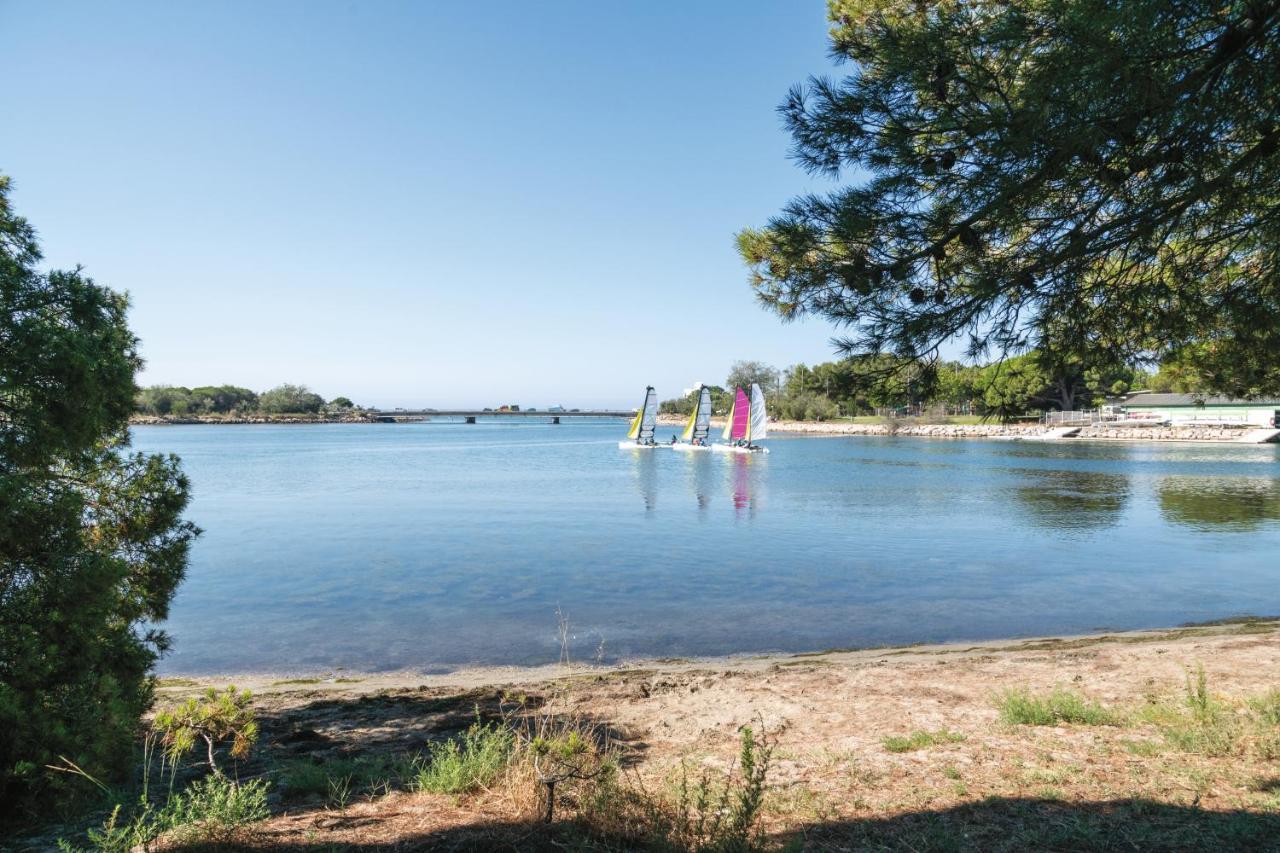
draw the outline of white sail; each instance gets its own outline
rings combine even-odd
[[[638,437],[640,441],[647,442],[653,439],[656,426],[658,404],[656,392],[650,385],[647,389],[644,405],[640,414],[639,433]]]
[[[750,402],[750,424],[748,434],[750,441],[757,441],[767,438],[767,428],[768,420],[764,396],[758,384],[753,383],[751,387]]]
[[[710,389],[704,386],[701,390],[697,406],[692,434],[693,439],[705,440],[709,433],[711,413],[711,394]]]

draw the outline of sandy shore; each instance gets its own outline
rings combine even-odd
[[[1280,620],[1272,619],[1129,633],[754,657],[644,661],[621,667],[486,668],[431,677],[409,673],[320,675],[314,678],[169,679],[160,684],[161,704],[228,680],[255,690],[265,743],[255,769],[269,774],[300,760],[324,766],[356,756],[415,754],[481,716],[494,720],[514,707],[512,696],[535,697],[536,705],[606,725],[637,784],[664,791],[681,767],[730,768],[743,724],[765,732],[774,748],[764,824],[773,847],[799,841],[803,850],[865,849],[855,840],[877,831],[875,849],[1024,849],[1008,838],[1038,838],[1040,820],[1116,821],[1122,834],[1157,813],[1163,822],[1148,828],[1162,838],[1167,819],[1213,821],[1216,815],[1246,815],[1265,838],[1280,823],[1280,724],[1273,743],[1262,728],[1217,753],[1180,746],[1145,708],[1185,709],[1188,676],[1202,666],[1214,702],[1229,710],[1223,720],[1245,720],[1251,701],[1280,685]],[[391,849],[419,849],[417,843],[505,845],[538,832],[506,794],[484,793],[463,800],[388,788],[335,810],[332,804],[289,799],[288,782],[276,815],[255,828],[243,850],[378,841]],[[1001,699],[1011,690],[1042,697],[1062,689],[1105,708],[1116,720],[1102,725],[1019,725],[1002,718]],[[966,844],[919,848],[920,821],[949,825]],[[1069,845],[1052,849],[1183,849],[1162,844]],[[1222,842],[1214,823],[1189,849],[1216,849]],[[1275,849],[1250,843],[1238,849]]]

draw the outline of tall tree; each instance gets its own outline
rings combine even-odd
[[[732,391],[736,386],[748,390],[753,383],[758,384],[767,392],[775,390],[779,382],[779,374],[776,369],[760,361],[740,360],[733,363],[726,381],[726,388]]]
[[[1259,371],[1280,345],[1280,0],[940,0],[830,0],[832,54],[853,68],[842,80],[814,79],[792,91],[781,110],[794,139],[796,159],[812,173],[854,179],[836,192],[799,197],[765,227],[741,231],[738,243],[760,300],[785,318],[818,313],[849,329],[844,347],[925,356],[956,336],[967,341],[971,356],[993,347],[1002,354],[1042,345],[1045,326],[1066,319],[1079,331],[1056,346],[1146,357],[1208,339],[1230,355],[1208,373],[1218,388],[1235,393],[1264,393],[1280,389],[1280,371]]]
[[[32,227],[10,210],[8,178],[0,176],[0,457],[0,803],[51,803],[50,789],[73,777],[51,773],[45,767],[68,759],[98,778],[117,776],[129,762],[135,726],[151,698],[150,668],[169,641],[154,625],[165,618],[170,600],[184,575],[189,543],[198,531],[181,517],[188,500],[188,484],[175,457],[128,453],[127,419],[134,406],[134,376],[141,363],[126,319],[127,299],[75,271],[39,272],[40,254]]]

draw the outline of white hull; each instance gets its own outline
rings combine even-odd
[[[711,447],[707,445],[695,445],[687,443],[678,443],[671,445],[669,445],[672,450],[687,452],[702,452],[711,450]]]
[[[718,443],[711,446],[712,450],[720,452],[743,454],[751,454],[756,453],[765,454],[769,453],[769,449],[762,447],[758,447],[750,448]]]
[[[628,440],[626,441],[620,441],[618,445],[620,449],[641,450],[650,450],[659,448],[664,445],[655,444],[651,445],[645,444],[640,444],[634,441]]]

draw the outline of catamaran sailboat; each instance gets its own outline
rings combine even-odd
[[[680,437],[681,441],[670,445],[673,450],[686,451],[706,451],[710,449],[707,439],[710,427],[711,407],[711,396],[710,389],[704,386],[695,400],[695,404],[688,421]]]
[[[767,427],[768,421],[765,405],[765,398],[758,384],[752,383],[750,397],[740,388],[735,389],[735,398],[722,437],[727,443],[717,443],[711,449],[722,452],[745,453],[769,453],[765,448],[752,443],[767,437]]]
[[[628,440],[619,442],[619,447],[625,449],[647,449],[657,447],[654,437],[654,432],[656,427],[657,407],[656,392],[652,386],[648,386],[643,404],[632,421],[627,436]]]

